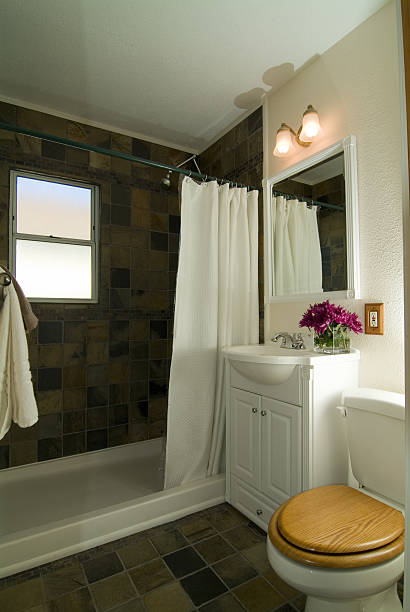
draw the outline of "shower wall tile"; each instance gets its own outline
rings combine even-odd
[[[87,389],[87,408],[91,408],[99,406],[108,405],[109,389],[108,385],[103,386],[89,387]]]
[[[62,390],[56,390],[52,391],[37,391],[37,403],[39,415],[52,414],[61,412],[63,407],[63,394]]]
[[[47,438],[38,440],[38,461],[43,461],[48,460],[55,459],[62,456],[62,437],[57,437],[55,438]]]
[[[167,191],[160,183],[166,172],[135,163],[7,132],[0,142],[0,262],[8,263],[8,233],[9,171],[15,168],[86,181],[100,186],[99,304],[32,304],[33,309],[39,320],[39,327],[28,335],[29,354],[40,419],[34,427],[21,429],[13,425],[11,433],[0,441],[0,469],[82,453],[163,435],[166,420],[169,367],[169,345],[172,341],[173,318],[180,217],[177,174],[171,174],[171,187]],[[175,165],[182,162],[189,154],[83,124],[7,104],[0,103],[0,116],[4,121],[65,138]]]
[[[108,443],[109,447],[125,444],[129,442],[130,436],[128,424],[108,428]]]
[[[161,320],[150,320],[150,338],[154,339],[157,338],[164,339],[168,337],[168,330],[167,321]]]
[[[123,206],[111,205],[111,224],[116,225],[127,226],[131,226],[131,211],[129,207]]]
[[[86,426],[85,419],[85,411],[78,410],[74,412],[65,412],[63,415],[63,434],[71,434],[77,432],[84,431]]]
[[[87,387],[92,387],[104,384],[104,382],[108,379],[109,369],[108,363],[104,365],[92,365],[87,367],[86,377],[87,381]]]
[[[107,406],[103,406],[96,408],[87,408],[87,418],[86,422],[87,430],[88,431],[105,428],[107,428],[108,424],[108,411]]]
[[[140,401],[131,404],[130,409],[130,422],[143,422],[147,419],[148,415],[148,401]]]
[[[86,388],[77,387],[79,388],[64,388],[63,395],[63,408],[64,412],[74,410],[81,410],[85,409],[86,405]]]
[[[85,367],[76,365],[74,366],[70,366],[63,368],[64,390],[68,388],[79,387],[85,387]]]
[[[67,435],[63,435],[63,456],[68,456],[82,453],[86,452],[86,445],[85,432],[76,433]]]
[[[38,328],[38,343],[41,344],[58,343],[62,343],[63,329],[63,325],[62,321],[39,321]]]
[[[41,391],[58,389],[62,389],[62,368],[53,368],[40,368],[38,371],[38,390]]]
[[[51,142],[43,141],[42,142],[41,152],[42,156],[52,158],[57,160],[64,161],[65,159],[65,146]]]
[[[38,439],[53,438],[61,435],[62,431],[61,422],[61,416],[60,412],[55,414],[50,414],[39,417],[38,426]]]
[[[45,368],[55,366],[62,366],[64,361],[63,344],[51,344],[49,345],[41,345],[37,347],[37,357],[36,362],[38,368]],[[30,362],[33,368],[34,365],[31,357],[32,351],[30,351]]]
[[[168,251],[168,236],[166,233],[162,233],[151,231],[150,234],[150,246],[151,250],[164,251]]]
[[[10,466],[17,466],[37,462],[37,442],[34,440],[30,440],[32,441],[17,442],[10,446]]]
[[[91,431],[87,431],[86,442],[86,451],[92,451],[99,450],[107,447],[108,443],[108,434],[107,428]]]
[[[180,231],[180,216],[178,215],[169,215],[169,230],[167,230],[171,233],[179,233]]]
[[[151,213],[150,218],[150,228],[159,232],[168,232],[168,215],[159,213]]]
[[[110,427],[118,425],[123,425],[128,424],[129,419],[128,408],[128,404],[123,404],[125,405],[110,406],[109,411],[109,425]]]
[[[10,447],[7,445],[3,446],[0,446],[0,469],[8,468],[10,464],[9,461],[9,457]]]

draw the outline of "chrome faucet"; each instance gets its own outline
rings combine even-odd
[[[306,348],[304,343],[302,333],[297,333],[291,334],[287,332],[280,332],[276,334],[271,338],[271,342],[277,342],[282,337],[282,341],[280,347],[281,348],[300,350],[302,350]]]

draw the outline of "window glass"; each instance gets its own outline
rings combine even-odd
[[[91,189],[89,188],[18,176],[17,181],[17,233],[58,237],[87,240],[91,239]]]
[[[67,244],[16,239],[16,278],[21,285],[25,295],[29,298],[87,299],[92,299],[92,250],[90,245]]]

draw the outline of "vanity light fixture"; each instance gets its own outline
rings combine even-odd
[[[305,147],[309,146],[314,139],[320,132],[320,126],[319,115],[312,105],[308,105],[307,109],[303,114],[302,124],[297,133],[288,125],[286,123],[282,123],[277,133],[275,147],[273,154],[278,157],[284,157],[292,153],[295,147],[295,142],[299,145]]]

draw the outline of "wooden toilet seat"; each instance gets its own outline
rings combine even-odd
[[[342,485],[329,485],[302,492],[281,505],[272,517],[269,526],[269,537],[273,545],[284,555],[303,564],[331,568],[346,568],[363,567],[387,561],[399,555],[404,549],[404,518],[401,512],[353,488]]]

